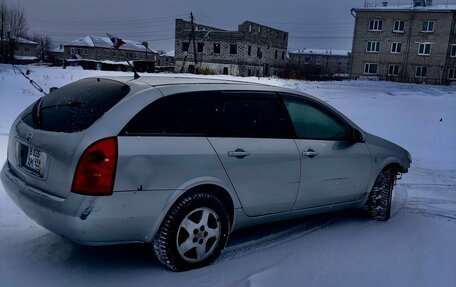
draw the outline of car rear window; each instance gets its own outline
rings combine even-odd
[[[37,129],[56,132],[64,132],[69,133],[82,131],[89,127],[106,112],[128,94],[130,90],[129,86],[119,82],[107,79],[93,78],[80,80],[62,87],[43,97],[35,103],[31,109],[23,115],[23,121],[30,126]]]

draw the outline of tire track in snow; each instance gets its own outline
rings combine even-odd
[[[221,262],[260,251],[266,249],[277,246],[296,239],[317,231],[342,219],[346,213],[339,213],[335,215],[333,213],[331,217],[324,215],[311,220],[307,220],[303,223],[280,232],[275,233],[268,235],[256,240],[252,240],[242,243],[227,247],[217,261]]]
[[[408,197],[407,188],[427,188],[442,189],[440,188],[449,189],[454,189],[455,185],[451,184],[430,184],[418,183],[416,184],[401,184],[397,186],[396,194],[393,200],[397,199],[396,208],[394,206],[394,200],[393,203],[393,211],[392,209],[393,216],[403,210],[405,210],[411,213],[433,218],[442,218],[456,223],[456,200],[441,199],[435,198],[413,197]]]

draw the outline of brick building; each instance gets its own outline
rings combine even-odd
[[[299,49],[289,53],[289,64],[293,66],[292,69],[298,69],[300,75],[310,78],[319,78],[323,77],[328,78],[348,78],[350,71],[351,55],[350,51],[342,50],[309,49]]]
[[[288,33],[283,31],[272,28],[252,22],[246,21],[238,26],[238,31],[228,31],[217,28],[199,24],[195,24],[195,46],[190,39],[192,27],[192,23],[181,19],[176,19],[175,38],[175,72],[198,72],[218,74],[228,74],[236,76],[251,76],[256,75],[263,76],[278,75],[284,70],[287,60]],[[197,63],[195,66],[194,51],[194,45],[196,49],[196,57]]]
[[[352,77],[357,78],[361,76],[372,76],[384,80],[407,82],[423,82],[435,84],[446,84],[456,79],[456,5],[435,5],[429,0],[425,1],[415,0],[414,5],[404,6],[390,5],[384,1],[382,7],[367,7],[353,10],[356,14],[355,30],[353,44]]]

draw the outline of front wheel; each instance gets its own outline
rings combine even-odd
[[[376,180],[373,187],[366,204],[367,205],[368,215],[370,218],[381,221],[385,221],[389,219],[391,214],[392,191],[396,179],[397,173],[396,169],[391,167],[387,167],[381,171]]]
[[[203,191],[190,194],[183,198],[172,207],[166,216],[161,225],[153,242],[153,247],[155,255],[162,264],[174,271],[183,271],[202,267],[208,265],[218,257],[225,246],[228,238],[230,222],[226,207],[220,199],[210,192]]]

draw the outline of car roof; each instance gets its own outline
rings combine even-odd
[[[253,83],[237,80],[231,80],[210,78],[182,76],[171,76],[155,75],[153,76],[142,76],[137,79],[132,79],[132,77],[123,76],[105,77],[100,77],[103,78],[118,81],[129,85],[133,85],[142,83],[154,87],[178,85],[199,84],[227,84],[252,86],[263,87],[263,88],[271,85]]]

